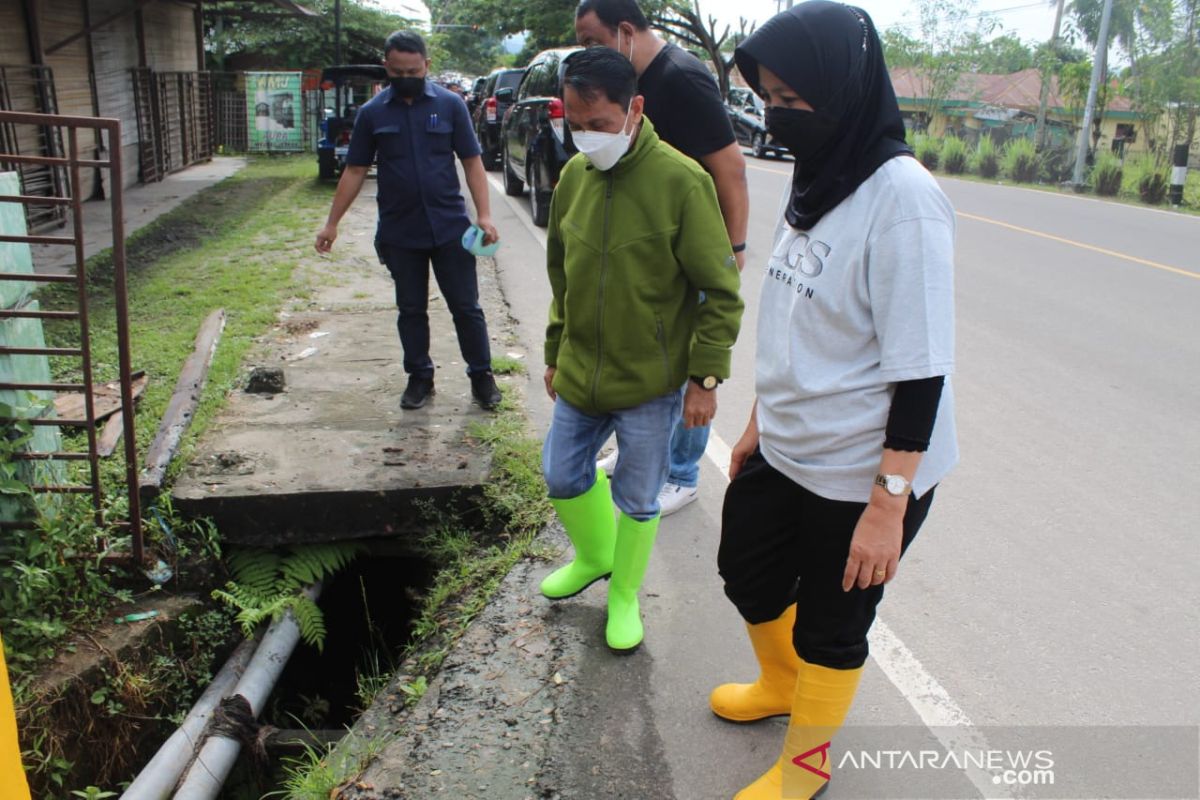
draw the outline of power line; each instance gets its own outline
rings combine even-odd
[[[1020,5],[985,11],[963,17],[959,21],[964,22],[974,20],[1037,8],[1049,8],[1045,2],[1034,2]],[[921,25],[921,20],[908,20],[894,23],[888,26],[888,29],[895,28],[907,29]]]

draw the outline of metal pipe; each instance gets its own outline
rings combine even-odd
[[[258,644],[257,639],[251,638],[243,641],[235,650],[193,707],[179,727],[145,766],[121,796],[120,800],[163,800],[168,797],[190,760],[213,711],[224,696],[231,691],[243,674]]]
[[[236,686],[234,694],[242,696],[249,704],[256,719],[301,637],[299,628],[290,609],[283,617],[269,627],[244,674]],[[174,796],[175,800],[214,800],[238,758],[241,745],[238,740],[219,735],[213,735],[207,739],[182,780]],[[317,583],[304,590],[303,594],[314,602],[320,594],[321,584]]]

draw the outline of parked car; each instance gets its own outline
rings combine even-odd
[[[330,179],[338,177],[344,168],[351,134],[358,109],[386,85],[388,78],[383,65],[344,65],[325,68],[322,72],[320,101],[321,117],[319,125],[321,136],[317,144],[318,170],[320,179]]]
[[[506,195],[519,196],[529,185],[533,223],[542,227],[548,224],[550,199],[563,166],[577,152],[566,124],[561,90],[566,58],[582,48],[563,48],[543,51],[531,61],[518,88],[498,90],[496,97],[498,102],[512,101],[513,105],[503,118],[501,137],[502,173]]]
[[[731,88],[726,106],[738,143],[745,147],[750,147],[757,158],[764,158],[769,154],[780,157],[787,153],[786,148],[776,143],[768,134],[765,123],[765,108],[762,100],[752,90],[741,88]]]
[[[508,109],[512,104],[512,93],[506,94],[507,100],[500,100],[497,96],[497,92],[517,89],[525,73],[525,69],[497,69],[481,80],[485,81],[480,90],[477,104],[473,112],[473,122],[476,134],[482,150],[483,162],[486,169],[493,171],[499,169],[501,161],[501,124]]]

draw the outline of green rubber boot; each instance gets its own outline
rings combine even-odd
[[[634,651],[643,640],[643,628],[637,594],[643,581],[661,517],[657,516],[647,521],[638,521],[621,513],[617,524],[616,543],[608,600],[608,616],[606,628],[606,642],[611,649],[622,654]]]
[[[570,563],[547,576],[540,585],[541,592],[550,599],[563,599],[579,593],[595,582],[611,575],[616,534],[614,511],[608,477],[602,472],[598,472],[594,485],[582,495],[567,499],[550,499],[575,550],[575,558]]]

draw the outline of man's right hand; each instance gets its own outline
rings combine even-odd
[[[548,366],[544,376],[544,380],[547,392],[552,401],[556,400],[557,396],[553,386],[553,382],[556,372],[556,367]]]
[[[318,253],[329,253],[333,244],[337,237],[337,226],[327,223],[321,228],[316,237],[315,244],[315,248]]]

